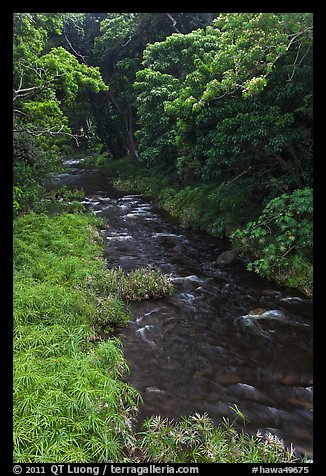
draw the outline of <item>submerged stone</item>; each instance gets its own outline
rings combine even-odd
[[[236,258],[237,254],[236,251],[232,250],[228,250],[226,251],[221,253],[218,257],[216,261],[217,264],[224,265],[228,265],[233,263]]]

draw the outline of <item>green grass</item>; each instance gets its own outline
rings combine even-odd
[[[217,428],[206,415],[193,415],[176,422],[152,416],[144,425],[142,432],[136,433],[133,423],[141,400],[139,394],[122,380],[129,367],[124,358],[120,341],[112,337],[101,340],[98,332],[109,333],[118,326],[123,326],[130,317],[127,301],[158,297],[173,292],[169,279],[157,270],[145,268],[126,274],[120,269],[106,270],[102,258],[103,244],[97,228],[102,222],[93,214],[76,214],[48,215],[31,213],[16,218],[14,224],[14,461],[28,463],[157,462],[294,462],[294,457],[276,437],[249,436],[238,432],[227,422]]]
[[[100,314],[109,331],[117,325],[123,325],[129,317],[128,310],[122,306],[120,301],[109,296],[101,296],[94,287],[89,285],[92,276],[105,270],[101,259],[102,245],[95,227],[100,221],[92,215],[68,214],[49,216],[32,213],[15,219],[14,228],[14,461],[19,462],[80,462],[121,461],[134,439],[132,420],[136,413],[139,396],[136,391],[122,381],[122,377],[128,369],[119,341],[113,338],[99,342],[94,331]]]
[[[121,350],[114,341],[110,340],[91,347],[85,345],[90,335],[85,328],[69,329],[65,326],[55,325],[49,326],[34,325],[15,330],[20,335],[15,346],[14,361],[14,383],[15,387],[14,426],[15,462],[88,462],[114,460],[119,461],[123,457],[128,441],[132,441],[133,435],[131,431],[131,413],[136,411],[137,393],[119,379],[126,368]]]

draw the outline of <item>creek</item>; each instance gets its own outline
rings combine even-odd
[[[95,170],[85,169],[75,159],[65,162],[66,171],[56,178],[57,185],[85,189],[84,205],[108,221],[108,228],[102,231],[106,245],[105,258],[109,268],[120,267],[127,272],[140,267],[152,266],[169,275],[174,285],[174,294],[170,297],[130,303],[132,318],[126,327],[118,332],[131,371],[126,380],[141,393],[144,402],[140,408],[140,420],[152,415],[178,419],[182,414],[207,413],[217,424],[227,417],[239,429],[244,427],[232,408],[235,404],[249,419],[244,428],[248,433],[269,432],[282,438],[287,445],[291,445],[300,453],[312,458],[312,301],[298,292],[278,287],[272,283],[246,271],[244,265],[237,260],[226,267],[216,263],[219,253],[230,248],[228,241],[215,239],[204,233],[181,229],[179,224],[150,200],[138,194],[117,192],[108,183],[106,179]]]

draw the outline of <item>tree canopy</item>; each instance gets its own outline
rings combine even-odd
[[[35,136],[46,134],[55,135],[61,132],[71,133],[65,114],[66,109],[75,101],[78,94],[88,89],[97,92],[108,89],[101,77],[98,67],[91,67],[79,62],[75,56],[61,46],[49,47],[49,34],[61,35],[63,25],[63,19],[62,15],[40,14],[23,14],[14,15],[14,47],[13,51],[14,61],[14,102],[15,132],[22,132],[26,131]]]
[[[243,173],[274,176],[286,173],[291,187],[308,183],[311,154],[312,60],[312,19],[310,14],[252,14],[220,14],[207,29],[199,29],[186,35],[173,34],[164,41],[148,45],[143,54],[143,68],[136,73],[135,87],[138,94],[138,108],[140,127],[138,134],[141,158],[149,163],[166,161],[175,165],[181,178],[188,176],[221,180]]]

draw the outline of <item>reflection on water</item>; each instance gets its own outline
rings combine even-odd
[[[106,246],[107,267],[121,267],[126,271],[145,266],[157,267],[170,276],[175,288],[174,296],[131,304],[133,320],[119,335],[123,342],[125,355],[131,370],[128,380],[142,394],[144,402],[141,408],[141,418],[156,414],[172,418],[197,412],[206,412],[218,423],[224,416],[234,420],[235,415],[230,406],[236,404],[249,419],[245,430],[255,433],[258,429],[276,434],[300,451],[312,456],[312,302],[298,293],[282,289],[245,271],[238,261],[226,268],[216,263],[219,252],[229,248],[228,242],[211,238],[205,234],[181,229],[178,224],[140,195],[116,193],[96,171],[78,169],[75,162],[70,162],[68,171],[57,178],[58,184],[84,188],[87,196],[83,203],[108,221],[108,228],[102,231]]]

